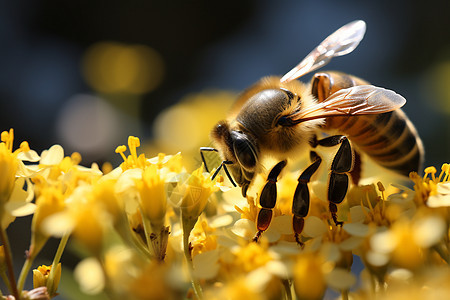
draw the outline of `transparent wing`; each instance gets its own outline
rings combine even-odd
[[[358,45],[363,38],[366,28],[365,22],[361,20],[357,20],[347,24],[342,27],[329,36],[295,67],[281,78],[280,82],[286,82],[294,80],[327,64],[333,57],[345,55],[353,51]]]
[[[406,103],[406,99],[393,91],[370,85],[361,85],[345,89],[342,89],[332,95],[325,100],[290,116],[292,124],[297,124],[309,120],[327,117],[342,116],[352,116],[374,114],[378,114],[392,111],[401,107]]]

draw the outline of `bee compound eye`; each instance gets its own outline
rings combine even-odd
[[[256,164],[257,154],[254,146],[245,134],[237,131],[232,131],[231,135],[233,142],[233,147],[234,153],[238,161],[244,168],[249,169],[253,169]]]

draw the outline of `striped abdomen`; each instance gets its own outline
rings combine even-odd
[[[380,165],[407,176],[412,171],[418,172],[422,167],[424,151],[422,142],[414,126],[402,110],[399,109],[391,112],[375,115],[369,115],[353,117],[339,117],[327,118],[325,129],[331,129],[336,131],[340,134],[346,135],[352,142],[359,152],[363,152],[368,155]],[[317,98],[319,102],[323,101],[330,95],[341,89],[357,85],[368,84],[367,82],[357,77],[343,73],[337,72],[315,73],[312,82],[312,94]]]
[[[371,115],[346,118],[335,117],[327,119],[327,128],[334,129],[347,136],[358,150],[364,152],[380,165],[406,176],[412,171],[418,172],[421,168],[423,160],[423,145],[412,123],[407,117],[401,109],[392,112],[375,115]]]

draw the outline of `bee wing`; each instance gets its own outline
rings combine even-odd
[[[343,116],[353,116],[373,114],[378,114],[392,111],[401,107],[406,103],[406,99],[393,91],[370,85],[362,85],[344,89],[342,89],[333,94],[324,101],[307,108],[289,116],[290,124],[294,125],[309,120],[328,117]]]
[[[329,36],[312,51],[295,67],[281,78],[280,82],[286,82],[294,80],[327,64],[333,57],[345,55],[353,51],[359,44],[365,34],[366,26],[365,22],[361,20],[357,20],[347,24],[342,27]]]

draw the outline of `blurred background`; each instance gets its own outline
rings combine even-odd
[[[1,130],[16,129],[17,143],[25,138],[38,153],[56,143],[61,144],[68,154],[79,151],[84,163],[111,161],[116,166],[121,158],[113,152],[116,146],[125,143],[129,135],[139,136],[146,146],[147,156],[156,155],[160,150],[170,154],[179,151],[198,157],[198,145],[209,145],[208,132],[215,122],[223,117],[235,94],[265,75],[284,75],[328,35],[341,26],[355,19],[365,20],[368,26],[365,38],[357,49],[349,55],[335,59],[325,68],[339,70],[362,77],[376,85],[392,89],[406,97],[408,101],[404,109],[416,126],[426,146],[426,165],[439,165],[449,159],[450,139],[450,19],[447,14],[450,4],[444,0],[414,1],[379,1],[372,3],[357,1],[258,1],[232,0],[224,2],[205,0],[143,1],[63,1],[49,0],[33,1],[1,1],[0,18],[0,84]],[[312,73],[301,79],[309,82]]]
[[[61,144],[68,155],[77,150],[83,157],[82,164],[110,161],[116,167],[121,160],[114,150],[119,144],[125,144],[129,135],[140,136],[148,158],[162,151],[170,155],[180,151],[193,164],[199,162],[198,147],[210,145],[208,134],[212,126],[225,115],[236,94],[265,75],[284,75],[327,36],[344,24],[357,19],[367,21],[366,36],[354,53],[333,60],[326,68],[338,70],[359,76],[376,85],[395,90],[408,100],[404,109],[417,128],[426,148],[426,166],[434,165],[438,168],[450,159],[450,17],[450,2],[445,0],[411,1],[305,1],[233,0],[223,1],[201,0],[68,1],[47,0],[33,1],[20,0],[0,1],[0,88],[1,130],[15,129],[17,147],[22,140],[27,140],[32,148],[40,152],[56,143]],[[311,74],[301,79],[309,82]],[[26,249],[28,241],[18,248]]]

